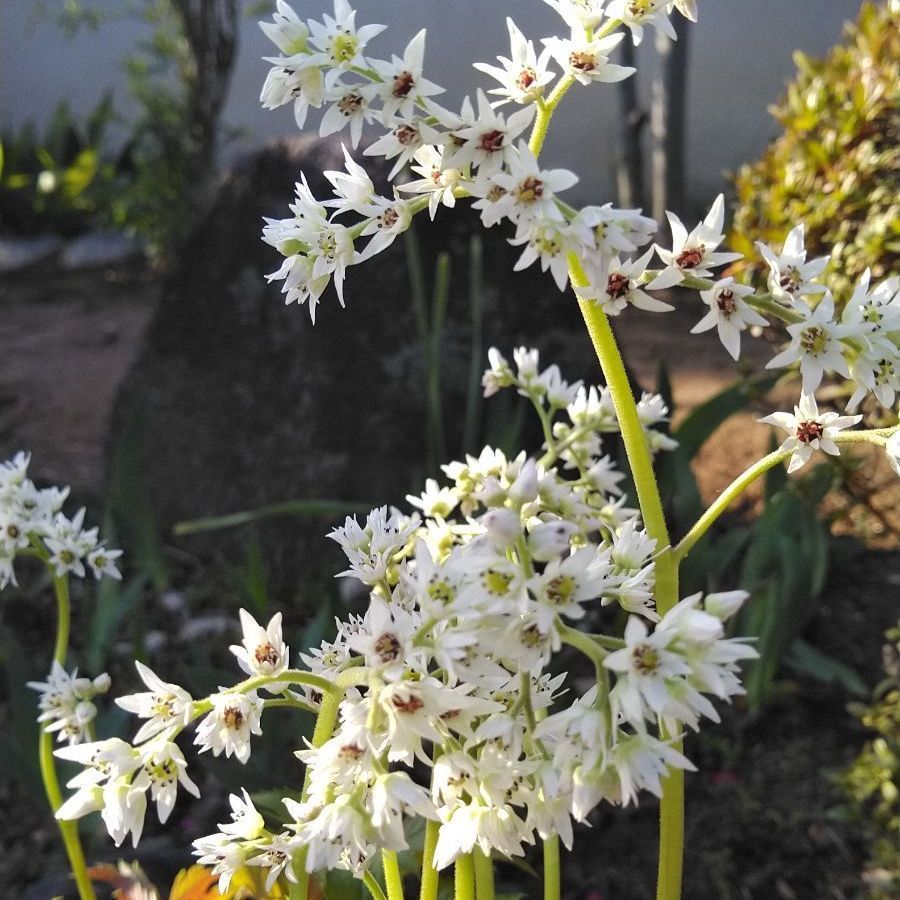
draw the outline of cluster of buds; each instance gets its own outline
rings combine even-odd
[[[741,691],[738,665],[756,654],[745,640],[725,637],[724,622],[739,609],[745,592],[689,596],[660,617],[654,601],[657,547],[633,509],[625,508],[615,464],[603,451],[601,433],[615,431],[615,417],[604,391],[565,382],[556,366],[541,371],[537,351],[518,348],[512,365],[493,349],[484,391],[514,388],[530,399],[546,430],[542,457],[510,457],[493,447],[443,467],[447,483],[429,482],[423,495],[408,497],[413,512],[376,508],[362,522],[350,517],[329,535],[345,552],[349,567],[340,574],[363,583],[370,596],[366,613],[337,622],[336,638],[299,656],[302,668],[292,669],[279,614],[264,627],[242,610],[243,641],[230,647],[247,679],[200,700],[137,663],[146,690],[116,701],[142,722],[131,744],[117,738],[81,744],[57,754],[85,765],[58,817],[70,820],[99,809],[116,843],[141,836],[149,791],[162,821],[170,814],[178,787],[197,793],[176,740],[193,723],[198,748],[246,762],[268,705],[290,705],[335,716],[331,732],[296,754],[307,767],[302,795],[284,798],[280,819],[267,823],[245,790],[231,796],[232,820],[194,843],[200,862],[213,867],[223,891],[244,864],[266,868],[269,887],[307,872],[338,867],[363,877],[377,851],[407,848],[408,821],[416,816],[437,823],[436,869],[474,849],[514,858],[537,839],[557,835],[570,847],[575,827],[600,803],[634,804],[643,790],[659,795],[666,771],[694,767],[673,743],[677,722],[697,729],[702,718],[719,719],[710,698],[728,699]],[[581,652],[599,675],[596,686],[576,697],[557,657]],[[644,400],[648,425],[666,414],[657,397]],[[608,606],[628,613],[624,634],[616,634]]]

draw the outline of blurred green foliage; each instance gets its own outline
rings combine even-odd
[[[0,134],[2,169],[0,176],[0,222],[5,230],[22,235],[49,233],[71,236],[93,228],[117,228],[142,238],[150,255],[165,260],[189,234],[203,208],[203,188],[213,184],[219,104],[200,104],[197,98],[207,90],[198,77],[198,55],[207,49],[188,39],[189,15],[173,0],[136,0],[116,8],[97,8],[77,0],[66,0],[61,9],[38,6],[73,39],[81,29],[97,30],[108,22],[127,17],[139,20],[144,35],[124,60],[129,105],[137,112],[126,120],[115,113],[111,91],[83,121],[75,117],[67,103],[61,101],[45,133],[38,135],[33,125]],[[111,123],[125,130],[125,138],[109,133]],[[222,99],[230,66],[230,61],[223,69]]]
[[[30,123],[17,132],[5,131],[1,136],[4,164],[0,179],[0,221],[4,228],[22,236],[51,232],[67,236],[82,232],[92,225],[111,225],[120,193],[131,179],[133,170],[130,141],[114,154],[109,148],[109,129],[115,118],[111,93],[107,93],[90,113],[79,122],[66,102],[60,102],[44,134],[38,134]]]
[[[875,688],[872,705],[853,707],[854,711],[866,728],[875,732],[877,736],[868,741],[859,755],[839,777],[839,783],[848,799],[848,804],[835,812],[842,818],[850,818],[863,824],[867,834],[870,858],[867,866],[866,879],[871,900],[889,900],[900,895],[900,625],[886,633],[888,643],[884,648],[886,678]]]
[[[863,2],[857,22],[846,27],[844,42],[834,47],[822,61],[797,52],[794,58],[799,71],[781,102],[770,110],[785,130],[759,162],[742,167],[737,179],[738,207],[730,240],[732,248],[756,259],[753,241],[760,240],[778,247],[791,227],[801,221],[806,223],[806,247],[810,257],[832,253],[832,261],[824,277],[837,298],[849,296],[848,291],[866,268],[871,268],[874,282],[895,272],[900,262],[900,23],[900,8],[896,4]]]

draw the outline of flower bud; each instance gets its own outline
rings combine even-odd
[[[560,519],[548,522],[542,522],[531,531],[528,540],[529,549],[533,558],[538,561],[545,562],[556,556],[560,555],[569,549],[569,538],[579,529],[573,524]]]
[[[712,593],[707,596],[704,603],[705,611],[724,622],[736,613],[749,596],[747,591],[736,590],[727,592]]]
[[[521,534],[521,521],[519,515],[511,510],[504,508],[496,508],[489,511],[481,517],[480,522],[486,529],[491,542],[499,549],[505,549],[512,545]]]
[[[523,465],[517,477],[508,491],[509,499],[518,504],[523,504],[532,501],[537,497],[538,487],[537,467],[535,461],[529,458]]]
[[[482,487],[476,494],[476,498],[487,507],[498,507],[503,505],[506,499],[507,494],[496,477],[490,476],[485,478]]]
[[[93,681],[93,691],[98,694],[107,692],[111,686],[111,679],[108,673],[103,673],[97,676]]]

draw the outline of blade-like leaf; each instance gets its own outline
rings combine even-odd
[[[272,504],[251,510],[181,522],[176,524],[173,529],[174,533],[181,536],[236,527],[275,516],[335,516],[366,512],[370,509],[372,505],[360,502],[320,499],[297,499]]]

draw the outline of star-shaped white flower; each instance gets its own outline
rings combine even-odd
[[[847,349],[842,342],[844,338],[860,336],[866,329],[858,325],[838,324],[834,321],[834,299],[828,291],[813,310],[800,301],[795,308],[804,315],[803,321],[788,326],[787,330],[791,338],[788,347],[768,362],[766,368],[780,368],[799,362],[802,379],[802,387],[804,392],[811,394],[817,389],[827,371],[834,371],[846,378],[851,376],[845,356]]]
[[[677,215],[666,211],[672,233],[672,249],[668,250],[656,245],[657,253],[666,266],[648,287],[652,289],[663,289],[681,283],[687,275],[706,278],[712,277],[712,269],[741,258],[741,253],[715,252],[724,239],[724,196],[719,194],[704,220],[689,233]]]
[[[508,119],[493,109],[484,91],[477,89],[477,112],[472,108],[471,101],[466,97],[459,117],[463,125],[453,129],[453,135],[458,144],[446,158],[447,164],[461,169],[468,165],[478,166],[481,175],[493,174],[512,161],[515,154],[515,142],[530,124],[534,116],[534,106],[528,106],[512,114]]]
[[[636,71],[633,67],[620,66],[609,62],[609,55],[618,45],[625,35],[621,32],[601,38],[586,38],[583,30],[573,28],[572,37],[568,40],[554,37],[541,39],[566,74],[574,78],[582,84],[587,85],[593,82],[614,83],[626,79]]]
[[[511,18],[506,19],[510,37],[511,51],[511,58],[499,56],[500,67],[484,63],[473,63],[475,68],[489,75],[500,83],[501,87],[490,89],[487,93],[499,96],[500,100],[494,102],[495,107],[511,101],[520,104],[532,103],[543,96],[545,86],[553,80],[554,74],[547,67],[550,57],[550,50],[545,48],[537,57],[532,40],[527,40]]]
[[[600,305],[608,315],[617,316],[630,304],[640,309],[656,312],[670,311],[674,309],[671,305],[651,296],[641,289],[640,278],[647,269],[650,260],[654,252],[652,248],[637,259],[622,261],[617,254],[590,273],[590,284],[584,288],[578,288],[578,294]]]
[[[802,222],[793,228],[786,237],[781,254],[777,256],[765,243],[757,242],[757,246],[767,263],[769,270],[767,281],[769,289],[776,297],[792,305],[804,295],[825,293],[826,286],[811,281],[824,271],[829,261],[829,257],[821,257],[807,262],[804,246],[804,226]]]
[[[812,394],[802,393],[793,415],[785,412],[777,412],[758,420],[762,423],[771,424],[787,432],[788,436],[779,447],[779,451],[792,451],[788,470],[789,474],[802,467],[810,458],[815,450],[820,450],[831,455],[838,456],[840,451],[834,440],[835,435],[840,431],[858,423],[862,419],[862,415],[848,416],[841,416],[834,412],[819,412],[815,398]]]
[[[737,284],[729,277],[716,282],[711,289],[700,292],[701,299],[710,307],[708,313],[691,329],[691,333],[702,333],[715,327],[722,343],[733,359],[738,360],[740,353],[740,335],[750,324],[763,327],[768,324],[767,320],[750,307],[742,298],[753,293],[752,287]]]
[[[415,106],[422,103],[423,99],[443,93],[445,89],[424,78],[422,74],[426,34],[426,29],[422,29],[411,39],[406,48],[402,59],[394,55],[391,62],[369,59],[369,65],[384,79],[378,87],[378,92],[383,104],[383,122],[388,123],[393,117],[410,118],[415,114]]]

